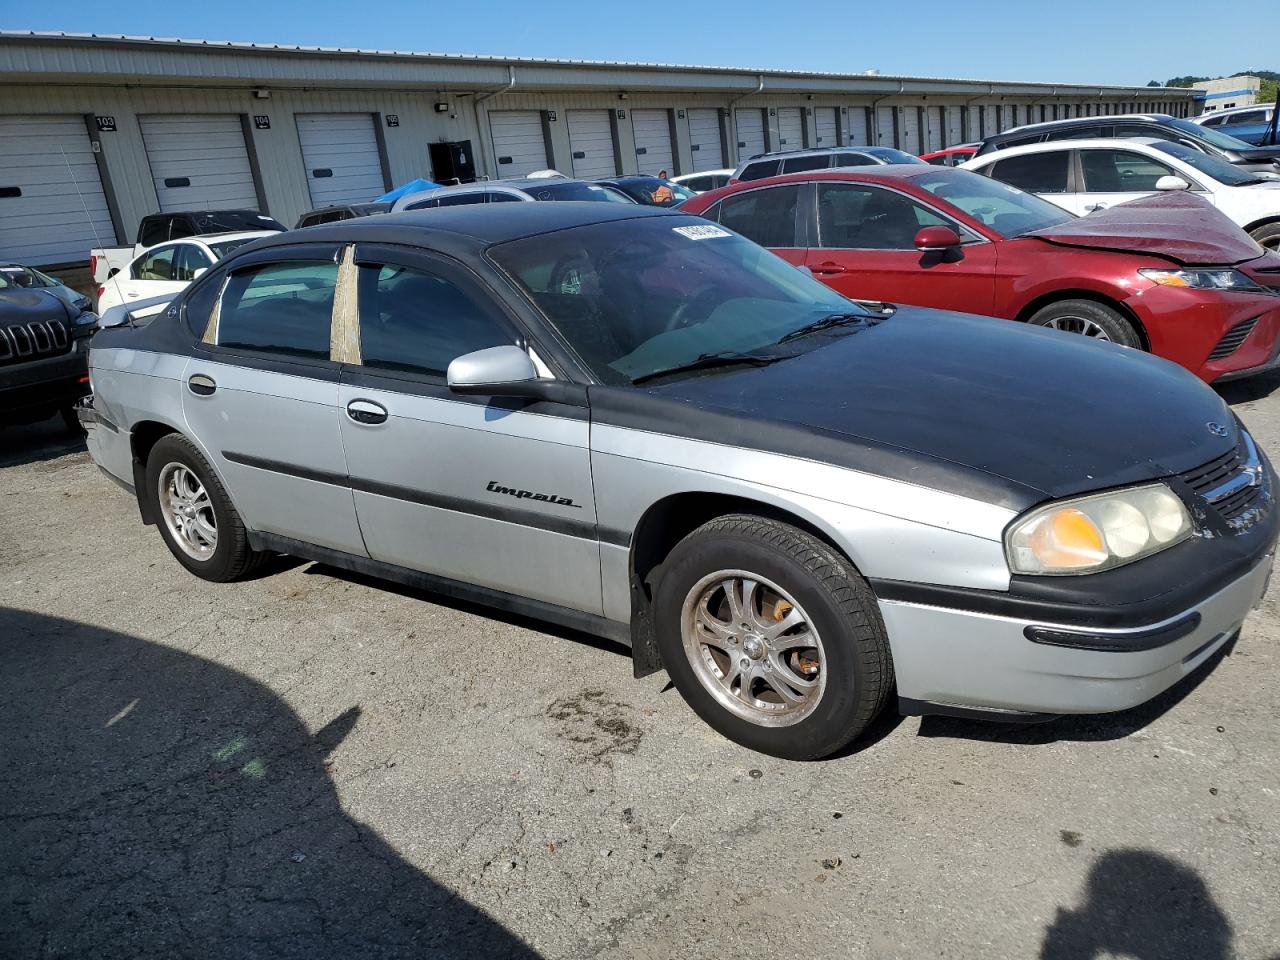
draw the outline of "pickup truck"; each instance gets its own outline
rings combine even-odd
[[[90,251],[90,268],[95,286],[99,288],[116,272],[123,269],[144,251],[161,243],[187,237],[247,230],[271,230],[283,232],[287,227],[270,217],[251,210],[218,210],[208,211],[159,213],[146,216],[140,221],[136,245],[94,249]]]

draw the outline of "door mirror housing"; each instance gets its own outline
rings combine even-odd
[[[944,226],[931,226],[920,229],[914,239],[914,245],[920,252],[941,252],[959,248],[962,240],[954,229]]]
[[[1186,190],[1190,188],[1190,184],[1184,179],[1180,177],[1172,175],[1164,175],[1157,179],[1155,186],[1156,191],[1171,191]]]
[[[587,407],[586,390],[582,386],[555,379],[540,378],[536,367],[526,350],[514,345],[504,345],[471,352],[456,358],[450,363],[446,375],[449,389],[458,394],[543,400],[577,406]]]

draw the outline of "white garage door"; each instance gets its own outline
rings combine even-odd
[[[519,177],[550,166],[548,159],[541,113],[535,110],[521,111],[495,111],[488,114],[496,164],[496,177],[501,178]]]
[[[900,126],[901,140],[900,149],[913,154],[923,153],[922,147],[919,112],[918,108],[914,106],[900,107]]]
[[[837,113],[835,108],[815,108],[816,147],[830,147],[839,145]]]
[[[926,107],[924,112],[927,128],[924,132],[924,150],[931,151],[941,149],[945,130],[943,124],[942,107]]]
[[[997,131],[996,114],[996,104],[983,104],[981,129],[983,138],[994,135]]]
[[[779,141],[777,150],[782,151],[792,151],[804,149],[804,134],[802,113],[800,108],[777,108],[777,120]]]
[[[894,112],[897,108],[889,107],[877,107],[876,112],[876,128],[878,145],[888,147],[896,147],[894,125]]]
[[[847,145],[873,145],[873,141],[868,139],[868,131],[867,120],[869,113],[869,107],[849,107],[847,114],[847,121],[848,127],[845,140]]]
[[[351,113],[347,114],[297,114],[296,119],[312,204],[317,207],[347,203],[371,201],[386,191],[372,113]]]
[[[0,261],[10,260],[33,265],[85,262],[91,247],[114,244],[116,239],[83,116],[0,116]]]
[[[572,154],[572,171],[575,177],[587,179],[616,176],[617,169],[609,112],[605,110],[570,110],[566,113]]]
[[[670,125],[670,112],[666,110],[643,109],[632,111],[632,115],[638,172],[653,175],[665,170],[669,176],[674,175]]]
[[[161,211],[216,209],[258,209],[258,201],[245,142],[241,118],[237,115],[198,115],[151,115],[138,117]]]
[[[762,110],[755,108],[744,108],[736,111],[736,123],[738,139],[738,151],[739,159],[744,161],[753,156],[765,152],[765,142]]]
[[[946,118],[947,140],[948,146],[957,146],[969,141],[963,126],[964,113],[960,106],[949,106],[945,108]]]
[[[722,168],[724,163],[719,112],[715,109],[691,109],[687,113],[693,162],[693,170],[697,172]]]

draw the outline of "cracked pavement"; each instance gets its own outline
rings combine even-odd
[[[1147,706],[1121,714],[1022,727],[885,717],[853,751],[820,763],[791,763],[749,753],[704,727],[659,674],[636,682],[621,646],[323,567],[280,559],[249,582],[214,586],[185,574],[124,493],[101,475],[55,421],[0,433],[0,924],[6,957],[376,957],[719,958],[743,954],[811,958],[1125,957],[1264,960],[1280,956],[1280,653],[1280,588],[1275,583],[1230,655]],[[1273,458],[1280,453],[1280,376],[1235,384],[1223,391]]]

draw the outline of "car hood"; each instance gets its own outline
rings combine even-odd
[[[1235,264],[1258,258],[1263,251],[1242,229],[1207,201],[1183,191],[1155,194],[1115,206],[1058,225],[1029,232],[1023,236],[1058,245],[1090,248],[1154,256],[1182,265],[1214,265]]]
[[[68,320],[68,312],[61,299],[42,289],[34,288],[0,288],[0,325],[21,324],[32,322],[52,320]]]
[[[768,366],[727,368],[629,392],[661,403],[644,412],[651,431],[680,433],[733,446],[752,446],[883,474],[1021,509],[1043,500],[1167,477],[1201,465],[1231,449],[1238,439],[1236,421],[1222,399],[1185,369],[1145,353],[1060,332],[982,317],[903,307],[892,319],[854,333],[848,328],[810,336],[816,348]],[[1225,426],[1227,437],[1214,434],[1209,423]]]

